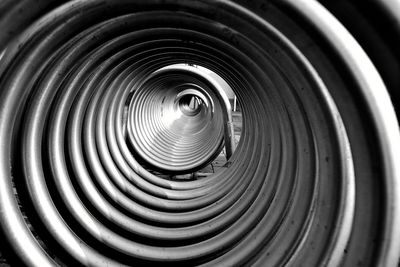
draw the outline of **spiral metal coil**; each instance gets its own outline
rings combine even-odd
[[[27,1],[3,0],[0,4],[0,219],[4,248],[9,251],[11,263],[33,266],[77,265],[92,266],[194,266],[397,266],[400,252],[400,166],[396,161],[400,151],[400,136],[395,112],[389,96],[393,87],[386,87],[374,64],[347,29],[318,2],[309,0],[244,1],[200,0],[121,0]],[[199,180],[169,180],[155,175],[142,165],[142,160],[156,167],[170,171],[192,171],[209,162],[221,149],[227,121],[217,91],[194,73],[162,70],[174,64],[198,65],[213,71],[225,80],[236,94],[242,109],[243,125],[240,142],[223,171]],[[187,115],[171,126],[154,113],[162,107],[162,89],[165,85],[166,109],[178,108]],[[145,148],[149,139],[138,131],[175,135],[172,139],[154,138],[160,147]],[[386,7],[399,7],[399,2],[382,1],[383,12],[396,22],[400,16]],[[172,154],[173,161],[165,163],[170,142],[175,144],[183,134],[182,149]],[[188,99],[176,97],[180,94],[200,97],[199,107],[188,108]],[[210,136],[205,135],[195,136],[204,129]]]
[[[215,87],[211,77],[205,77],[194,68],[175,67],[156,72],[136,90],[129,107],[127,129],[133,148],[145,161],[162,170],[171,172],[192,172],[208,164],[220,154],[223,144],[225,128],[224,118],[228,116],[228,109],[225,104],[227,97],[222,89]]]

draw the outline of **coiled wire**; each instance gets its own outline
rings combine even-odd
[[[216,94],[222,94],[209,82],[201,80],[202,76],[196,76],[188,70],[171,68],[154,74],[137,89],[130,104],[127,126],[127,130],[134,149],[146,162],[166,171],[181,172],[190,172],[205,166],[218,156],[222,149],[224,134],[224,113],[228,113]]]
[[[398,227],[400,219],[399,168],[395,160],[400,151],[400,137],[395,114],[385,87],[374,66],[353,38],[335,18],[315,1],[295,0],[265,2],[225,1],[134,1],[74,0],[60,4],[43,0],[25,16],[16,21],[0,39],[4,49],[0,64],[0,224],[6,240],[21,263],[32,266],[77,265],[94,266],[146,265],[265,266],[354,266],[358,263],[393,267],[399,257]],[[168,180],[149,172],[140,162],[144,159],[156,167],[169,171],[193,171],[210,161],[221,149],[224,125],[221,103],[208,85],[194,74],[159,70],[175,64],[201,65],[221,76],[235,92],[242,106],[243,128],[241,139],[225,170],[198,180]],[[162,108],[161,87],[165,87],[167,108],[177,107],[179,93],[198,94],[203,103],[196,116],[185,117],[170,127],[154,113]],[[29,8],[33,3],[6,1],[0,8],[9,12],[1,21],[2,26],[10,25],[9,17],[20,7]],[[157,138],[158,146],[145,146],[147,136],[139,133],[143,127],[164,135],[168,129],[173,139]],[[183,148],[169,155],[169,141],[175,145],[179,141]],[[203,131],[210,133],[209,139],[205,134],[196,139],[196,134]],[[126,106],[128,102],[129,110],[126,123]],[[19,204],[26,208],[24,217]],[[168,155],[174,160],[166,163]]]

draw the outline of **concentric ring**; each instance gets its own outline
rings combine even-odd
[[[6,1],[0,9],[8,12],[0,20],[0,25],[10,29],[0,43],[3,55],[0,60],[0,222],[4,236],[20,262],[30,266],[78,265],[93,266],[147,265],[196,266],[342,266],[368,265],[396,266],[400,252],[399,231],[399,171],[395,160],[400,148],[400,136],[396,117],[385,86],[374,66],[354,39],[330,13],[315,1],[217,1],[157,0],[135,1],[74,0],[60,5],[45,1],[10,27],[10,17],[20,7],[29,8],[31,3]],[[223,170],[200,179],[168,179],[150,170],[163,171],[174,174],[194,172],[211,162],[231,140],[228,101],[215,83],[194,70],[178,68],[177,63],[205,67],[223,78],[235,93],[242,108],[243,128],[240,141]]]

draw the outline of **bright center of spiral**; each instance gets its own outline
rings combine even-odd
[[[187,95],[183,97],[182,97],[179,102],[179,107],[180,109],[185,115],[190,116],[194,116],[198,114],[201,110],[202,109],[204,104],[201,98],[197,96],[193,95]]]
[[[209,78],[196,70],[179,67],[171,67],[154,72],[135,92],[129,105],[128,136],[135,153],[149,166],[159,171],[170,172],[190,173],[199,170],[208,164],[219,155],[224,145],[226,108],[219,91]]]

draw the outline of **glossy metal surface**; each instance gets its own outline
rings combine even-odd
[[[0,5],[0,28],[9,30],[0,32],[0,155],[0,221],[2,232],[16,257],[15,262],[31,266],[79,265],[90,266],[156,266],[160,265],[183,266],[354,266],[358,265],[396,266],[400,252],[399,232],[400,206],[399,172],[396,157],[400,152],[400,137],[396,116],[385,85],[373,63],[350,33],[317,1],[296,0],[272,1],[147,1],[76,0],[62,2],[40,1],[35,5],[30,1],[3,1]],[[197,179],[169,179],[153,174],[152,168],[178,174],[195,171],[214,159],[229,140],[229,107],[224,95],[212,80],[197,72],[168,67],[178,64],[200,65],[220,75],[234,91],[242,108],[243,126],[240,142],[221,172]]]
[[[224,121],[231,109],[226,107],[225,103],[230,103],[223,89],[218,90],[218,85],[209,75],[200,73],[196,68],[180,68],[176,67],[157,71],[148,78],[135,92],[129,105],[127,125],[128,134],[133,148],[145,161],[160,169],[171,172],[192,172],[208,164],[220,154],[222,148],[225,128]],[[225,140],[230,140],[233,133]],[[230,122],[233,122],[230,113]]]

